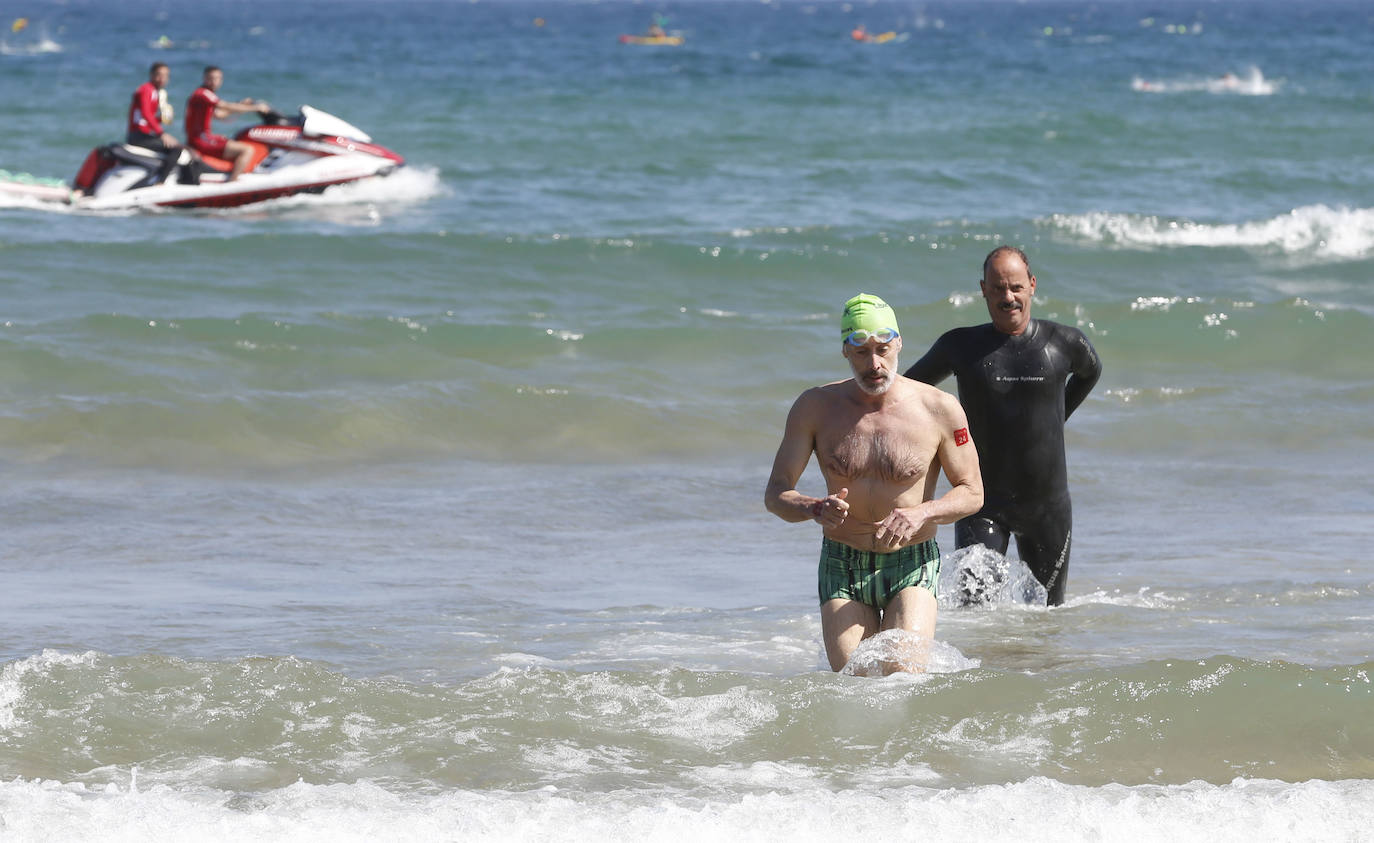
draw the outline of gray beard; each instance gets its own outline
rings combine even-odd
[[[888,377],[879,385],[875,386],[871,386],[861,378],[857,377],[855,379],[856,383],[864,393],[875,396],[884,394],[891,386],[895,380],[896,374],[895,370],[888,373]]]

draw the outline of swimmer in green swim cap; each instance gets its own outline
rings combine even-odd
[[[842,351],[853,377],[805,390],[792,407],[765,492],[765,508],[787,522],[815,521],[823,530],[818,589],[823,636],[830,667],[837,671],[846,668],[861,642],[883,631],[896,634],[878,653],[879,672],[924,671],[935,629],[940,556],[935,541],[936,528],[977,512],[984,501],[977,452],[970,442],[964,411],[952,394],[899,376],[898,357],[902,343],[894,311],[878,296],[862,293],[847,301],[841,314]],[[827,489],[824,497],[807,495],[795,488],[814,453]],[[943,471],[951,487],[941,498],[934,497],[937,474]],[[868,655],[856,661],[850,672],[867,672]]]
[[[870,294],[859,294],[847,301],[841,317],[841,333],[846,342],[855,346],[861,346],[871,337],[877,337],[881,343],[889,343],[899,336],[896,317],[891,307],[880,298]]]

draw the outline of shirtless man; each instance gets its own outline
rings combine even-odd
[[[1064,439],[1064,422],[1089,394],[1101,374],[1101,364],[1091,343],[1077,328],[1030,317],[1036,282],[1023,251],[1006,245],[992,251],[985,260],[980,285],[992,321],[988,324],[954,329],[941,336],[928,352],[906,372],[906,377],[934,385],[953,372],[957,379],[959,399],[968,415],[970,430],[980,451],[986,499],[981,511],[956,523],[956,547],[981,544],[1005,555],[1011,534],[1016,537],[1019,556],[1048,592],[1048,605],[1063,604],[1072,529]]]
[[[204,68],[202,83],[188,98],[185,122],[188,145],[204,155],[232,160],[232,167],[228,181],[234,181],[246,170],[253,153],[252,147],[246,143],[230,140],[212,132],[212,118],[225,119],[233,114],[254,112],[264,113],[270,110],[270,105],[247,98],[237,102],[226,102],[216,94],[223,81],[223,71],[215,65]]]
[[[934,637],[940,555],[934,539],[936,527],[976,512],[983,503],[977,452],[970,439],[964,412],[953,395],[898,375],[898,355],[903,345],[892,309],[876,296],[861,294],[847,301],[841,320],[842,350],[854,377],[806,390],[793,404],[765,493],[766,509],[788,522],[815,521],[824,527],[819,569],[819,594],[823,636],[830,667],[842,670],[861,641],[883,630],[900,629],[915,633],[927,644]],[[795,488],[814,452],[829,493],[821,498],[806,495]],[[937,500],[933,494],[942,468],[952,488]],[[924,661],[918,654],[895,668],[920,671]]]

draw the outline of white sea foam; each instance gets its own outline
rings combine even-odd
[[[615,673],[593,673],[575,676],[568,687],[559,686],[558,692],[579,700],[578,706],[600,720],[614,720],[630,731],[640,731],[710,749],[724,748],[779,718],[779,710],[766,692],[743,684],[715,693],[684,695],[672,690],[622,681]],[[490,678],[499,683],[521,682],[524,672],[508,668],[503,668]]]
[[[1001,718],[982,716],[968,716],[954,723],[938,740],[950,747],[954,753],[968,759],[994,760],[998,763],[1037,764],[1043,762],[1056,743],[1047,733],[1057,722],[1052,720],[1055,714],[1033,713],[1017,719],[1015,727],[1011,729]]]
[[[236,208],[214,210],[214,214],[259,214],[265,211],[308,211],[313,214],[323,214],[332,222],[344,224],[375,224],[381,220],[381,209],[393,206],[408,206],[444,195],[448,192],[436,167],[406,166],[383,178],[375,178],[331,187],[320,194],[299,194]]]
[[[645,710],[640,720],[650,731],[708,748],[720,748],[730,745],[751,731],[778,720],[778,708],[767,699],[767,693],[739,685],[722,693],[691,697],[660,696],[657,704]]]
[[[1147,79],[1137,76],[1132,79],[1131,86],[1132,90],[1145,93],[1164,94],[1201,92],[1220,95],[1269,96],[1277,92],[1281,85],[1281,81],[1266,79],[1258,67],[1252,66],[1240,74],[1228,72],[1216,77],[1187,77],[1172,79]]]
[[[746,764],[730,763],[712,767],[700,767],[689,770],[685,773],[686,778],[696,783],[713,787],[767,787],[784,788],[790,791],[802,789],[819,780],[816,769],[804,764],[768,761],[760,761]]]
[[[1241,223],[1206,223],[1183,219],[1102,212],[1082,214],[1056,214],[1040,222],[1079,239],[1130,248],[1162,248],[1203,247],[1260,249],[1327,260],[1362,259],[1374,254],[1374,208],[1333,208],[1323,205],[1300,207],[1273,218]]]
[[[1134,592],[1124,592],[1119,589],[1109,592],[1100,590],[1067,598],[1064,605],[1070,607],[1093,604],[1152,609],[1169,609],[1184,601],[1184,597],[1173,595],[1144,587]]]
[[[567,742],[555,742],[542,745],[526,754],[526,761],[538,766],[546,777],[576,776],[590,772],[598,767],[598,755],[610,755],[605,749],[596,751]],[[623,763],[623,759],[615,758],[611,762],[618,764]]]
[[[816,786],[753,794],[701,797],[670,790],[575,793],[552,785],[530,792],[473,791],[395,792],[368,782],[330,785],[297,784],[256,794],[204,789],[91,787],[60,782],[14,780],[0,784],[0,811],[9,843],[75,838],[84,841],[202,839],[226,841],[359,841],[410,839],[437,841],[498,841],[552,839],[563,841],[697,841],[702,839],[832,841],[837,837],[928,840],[1037,841],[1206,839],[1222,843],[1269,839],[1312,841],[1363,839],[1374,822],[1374,780],[1288,782],[1240,778],[1225,784],[1079,786],[1039,777],[1016,783],[944,789],[909,785],[834,790]]]
[[[43,674],[55,666],[62,665],[92,664],[96,657],[96,653],[73,654],[47,649],[37,655],[5,664],[0,671],[0,741],[4,740],[3,733],[14,729],[18,723],[15,709],[24,699],[25,692],[24,687],[27,677],[33,674]]]
[[[374,225],[380,222],[384,211],[395,206],[407,207],[448,193],[436,168],[406,167],[385,178],[376,178],[332,187],[319,194],[300,194],[238,207],[200,210],[193,213],[226,216],[254,217],[268,214],[320,218],[342,225]],[[57,213],[108,216],[128,216],[143,213],[188,213],[184,211],[152,207],[93,211],[65,203],[0,190],[0,208],[27,208]]]
[[[0,40],[0,55],[16,56],[53,54],[63,52],[63,46],[58,42],[45,35],[41,35],[37,39],[27,40],[17,39],[16,43],[11,43],[8,39]]]
[[[70,205],[64,202],[48,200],[20,193],[15,193],[0,189],[0,208],[23,208],[61,213],[72,213],[75,209]]]

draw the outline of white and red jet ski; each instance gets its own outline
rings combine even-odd
[[[235,182],[227,181],[232,162],[204,155],[199,161],[184,149],[165,157],[144,148],[115,142],[92,150],[72,184],[69,195],[44,197],[68,201],[76,207],[97,210],[149,207],[185,208],[232,207],[303,193],[319,193],[331,186],[389,175],[405,163],[401,156],[373,142],[370,136],[339,118],[304,104],[294,118],[271,112],[264,115],[262,124],[242,129],[234,138],[254,147],[249,167]]]

